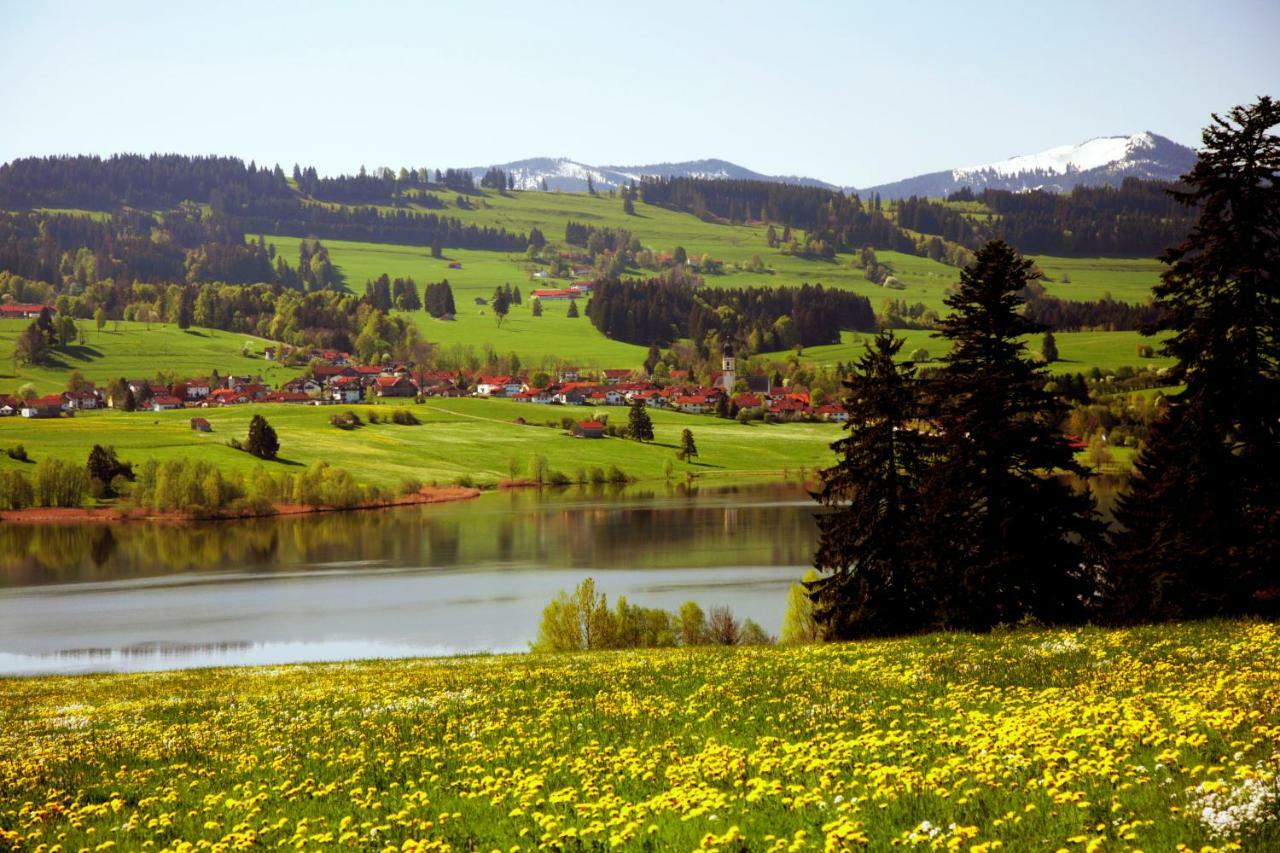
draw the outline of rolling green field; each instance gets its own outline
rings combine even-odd
[[[1161,368],[1172,366],[1175,360],[1167,357],[1138,358],[1137,347],[1144,344],[1155,346],[1161,338],[1147,338],[1136,332],[1123,331],[1119,332],[1055,332],[1060,359],[1047,367],[1051,373],[1086,373],[1094,367],[1106,370],[1114,370],[1124,366]],[[873,336],[867,333],[843,332],[841,344],[807,348],[801,355],[801,360],[807,363],[831,365],[840,362],[847,364],[861,357]],[[896,335],[906,339],[901,354],[906,359],[915,349],[924,348],[933,360],[939,359],[947,349],[946,342],[938,338],[929,330],[895,330]],[[1028,350],[1033,356],[1040,351],[1041,340],[1038,335],[1027,340]]]
[[[1280,627],[1266,623],[1214,622],[1118,630],[1031,630],[794,647],[694,648],[393,661],[0,680],[0,846],[18,849],[227,849],[288,846],[295,849],[496,850],[554,849],[832,851],[916,846],[952,850],[1274,850],[1280,843],[1280,797],[1275,760],[1280,748]]]
[[[280,384],[300,372],[257,357],[245,357],[241,352],[246,341],[257,355],[269,342],[256,337],[229,332],[203,329],[180,330],[176,326],[122,321],[109,321],[101,332],[96,331],[91,320],[77,321],[85,335],[86,343],[58,351],[56,363],[46,366],[19,365],[13,356],[17,336],[32,322],[25,320],[0,320],[0,393],[11,393],[24,383],[33,383],[41,394],[65,390],[68,377],[73,370],[80,370],[87,379],[104,388],[108,381],[118,378],[151,378],[160,370],[172,370],[181,376],[206,376],[214,369],[224,376],[234,373],[260,375],[271,385]]]
[[[744,424],[712,417],[650,410],[656,441],[646,444],[617,438],[575,439],[558,428],[562,416],[583,420],[607,415],[614,424],[626,424],[627,407],[590,408],[523,404],[499,400],[441,399],[411,406],[421,425],[370,424],[351,432],[332,427],[328,418],[349,409],[365,416],[372,410],[389,417],[393,404],[370,406],[245,405],[196,411],[140,412],[97,411],[55,420],[0,419],[0,449],[22,442],[34,461],[49,456],[82,461],[95,443],[114,445],[122,459],[138,463],[148,459],[203,459],[227,471],[248,472],[261,463],[283,470],[324,461],[351,472],[360,481],[394,488],[407,479],[448,482],[465,475],[484,485],[508,478],[512,459],[525,476],[535,455],[544,456],[550,468],[573,476],[578,470],[615,465],[637,479],[663,479],[668,461],[680,480],[691,472],[699,477],[759,479],[830,463],[828,444],[841,434],[837,424]],[[263,413],[280,436],[282,462],[266,463],[225,445],[229,437],[245,438],[251,416]],[[691,428],[701,455],[690,463],[675,459],[682,429]],[[210,420],[213,433],[191,431],[188,419],[197,414]],[[0,468],[27,470],[31,467],[0,455]],[[536,425],[554,419],[557,428],[514,423],[519,416]]]

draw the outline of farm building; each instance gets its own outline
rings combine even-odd
[[[586,421],[576,423],[573,429],[573,433],[576,437],[585,438],[603,438],[606,425],[598,421]]]

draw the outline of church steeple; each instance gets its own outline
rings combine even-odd
[[[733,388],[736,383],[736,360],[734,356],[733,346],[731,342],[726,342],[723,347],[722,358],[722,369],[721,384],[726,393],[732,393]]]

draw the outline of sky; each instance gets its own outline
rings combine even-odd
[[[634,165],[717,157],[766,173],[807,175],[847,186],[868,186],[931,171],[982,163],[1102,136],[1148,130],[1194,146],[1210,115],[1265,94],[1280,96],[1280,2],[1272,0],[1041,2],[810,2],[685,0],[681,2],[331,2],[19,2],[0,2],[0,163],[24,156],[77,153],[162,152],[235,155],[262,164],[313,165],[326,175],[377,167],[486,165],[537,156],[564,156],[594,165]]]

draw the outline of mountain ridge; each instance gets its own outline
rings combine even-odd
[[[876,193],[887,200],[915,196],[942,197],[966,187],[978,192],[986,188],[1025,191],[1037,189],[1066,193],[1076,186],[1118,185],[1126,177],[1173,181],[1189,170],[1197,158],[1194,149],[1149,131],[1125,135],[1095,137],[1074,145],[1064,145],[987,163],[919,174],[899,180],[861,188],[843,186],[807,176],[764,174],[720,158],[632,165],[591,165],[566,157],[537,157],[469,169],[478,179],[490,168],[499,168],[512,176],[518,189],[538,189],[545,183],[549,190],[580,192],[587,189],[589,179],[598,190],[615,189],[646,177],[686,177],[766,181],[870,195]]]

